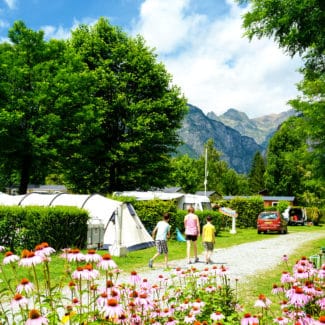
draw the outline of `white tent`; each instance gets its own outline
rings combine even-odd
[[[153,239],[146,230],[136,213],[133,207],[130,203],[125,203],[118,201],[112,200],[98,194],[87,195],[83,194],[68,194],[64,193],[54,194],[47,194],[31,193],[23,195],[12,196],[0,192],[0,205],[39,206],[72,206],[85,209],[89,214],[90,218],[88,228],[88,245],[92,244],[90,236],[90,230],[95,228],[97,230],[102,226],[103,232],[102,249],[108,249],[113,256],[121,256],[126,255],[128,251],[132,251],[150,247],[154,245]]]

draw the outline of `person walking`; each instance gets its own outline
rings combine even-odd
[[[205,260],[206,264],[212,263],[211,258],[211,256],[213,252],[215,241],[215,226],[211,223],[212,219],[210,215],[206,217],[206,223],[203,227],[202,230],[202,240],[203,246],[205,250]]]
[[[154,229],[152,233],[152,236],[155,240],[156,247],[157,249],[157,253],[150,259],[148,264],[151,269],[152,269],[154,260],[160,255],[164,254],[165,266],[167,269],[168,267],[168,250],[167,241],[170,237],[170,229],[171,227],[169,223],[170,216],[168,212],[163,215],[163,220],[159,221]]]
[[[184,221],[185,233],[187,245],[187,260],[188,264],[192,263],[190,259],[191,251],[191,243],[193,243],[194,263],[198,262],[199,260],[197,254],[197,241],[198,237],[200,234],[200,225],[198,216],[194,213],[195,211],[193,207],[189,207],[187,215],[184,217]]]

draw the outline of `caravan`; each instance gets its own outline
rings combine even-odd
[[[83,194],[67,194],[63,193],[57,194],[46,194],[32,193],[24,195],[11,196],[0,192],[0,205],[37,206],[72,206],[85,209],[89,214],[90,218],[88,226],[88,247],[99,247],[103,249],[108,249],[113,256],[122,256],[126,255],[128,251],[132,251],[154,246],[154,240],[147,231],[130,203],[125,203],[118,201],[112,200],[98,194],[89,195]]]
[[[160,191],[126,191],[122,192],[115,192],[113,196],[117,196],[134,197],[137,201],[148,200],[152,200],[157,199],[165,201],[169,200],[173,200],[177,203],[177,208],[183,210],[187,210],[191,205],[196,210],[202,211],[205,210],[211,210],[211,203],[208,197],[201,195],[190,194],[178,193],[179,192],[173,193],[168,193]]]

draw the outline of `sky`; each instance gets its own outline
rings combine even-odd
[[[288,101],[299,95],[296,85],[302,78],[298,70],[303,64],[299,57],[292,58],[284,53],[274,41],[265,38],[249,40],[243,36],[242,16],[248,8],[241,7],[232,0],[0,0],[0,42],[7,41],[8,30],[16,20],[22,20],[31,30],[44,30],[46,39],[54,38],[65,39],[70,38],[70,32],[80,24],[93,25],[101,17],[106,17],[112,25],[118,26],[131,37],[142,34],[148,46],[157,54],[157,61],[163,63],[172,77],[172,82],[179,87],[189,103],[201,109],[204,113],[213,112],[217,115],[224,114],[230,107],[246,113],[249,119],[289,110]]]

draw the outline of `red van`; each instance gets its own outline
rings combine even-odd
[[[288,223],[278,211],[264,211],[259,214],[257,221],[257,230],[258,234],[262,233],[263,231],[264,233],[271,232],[277,232],[283,234],[287,234],[288,231],[287,228]]]

